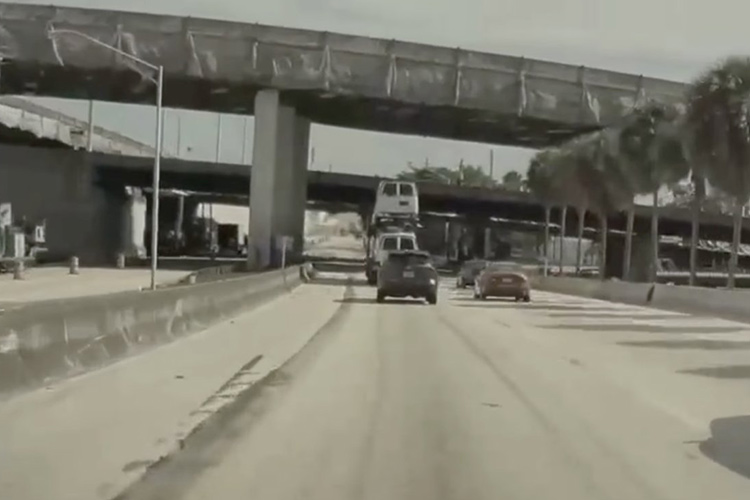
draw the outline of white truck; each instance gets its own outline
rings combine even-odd
[[[419,224],[419,202],[416,184],[412,182],[392,180],[385,180],[380,182],[377,190],[373,214],[368,227],[366,249],[367,254],[365,268],[368,283],[374,285],[377,281],[377,273],[380,266],[387,259],[389,251],[398,250],[417,250],[418,246],[415,231]]]

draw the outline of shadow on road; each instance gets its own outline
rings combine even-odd
[[[658,325],[629,323],[613,324],[591,324],[569,323],[568,324],[546,325],[539,326],[540,328],[562,330],[573,330],[597,332],[631,332],[654,333],[693,334],[732,333],[745,331],[744,328],[730,326],[722,327],[700,326],[672,325]]]
[[[473,295],[468,297],[457,297],[453,298],[454,301],[467,302],[473,302],[479,304],[493,302],[515,302],[515,298],[502,298],[498,297],[488,298],[481,301],[479,299],[473,298]]]
[[[645,341],[629,341],[617,342],[618,345],[628,347],[655,348],[668,349],[688,349],[711,350],[735,350],[750,349],[750,341],[738,341],[710,340],[697,339],[693,340],[667,340]]]
[[[682,317],[681,315],[657,314],[638,314],[632,311],[624,310],[618,314],[614,314],[594,312],[585,314],[585,318],[600,318],[604,319],[629,317],[636,318],[640,320],[668,320]],[[574,319],[582,317],[582,313],[558,312],[551,312],[547,316],[558,318],[570,318]]]
[[[312,278],[311,284],[321,285],[336,286],[346,286],[348,285],[352,287],[370,287],[364,279],[358,279],[343,277],[333,277],[329,278]]]
[[[452,300],[462,302],[470,302],[472,303],[456,304],[457,307],[480,308],[511,308],[522,307],[526,309],[554,311],[580,311],[579,317],[583,317],[588,316],[584,313],[591,311],[618,311],[617,309],[591,306],[572,306],[556,304],[534,303],[533,298],[531,303],[516,303],[513,299],[496,301],[492,300],[480,301],[476,299],[455,298]],[[621,317],[621,315],[612,315],[613,318]]]
[[[424,305],[425,301],[418,299],[388,299],[383,303],[378,303],[375,298],[355,297],[350,298],[338,299],[334,302],[341,303],[366,304],[381,305],[399,304],[404,305]]]
[[[699,449],[704,455],[722,466],[750,480],[750,416],[737,416],[716,419],[711,422],[710,427],[711,437],[699,443]]]
[[[708,377],[722,379],[750,379],[750,365],[733,365],[729,366],[725,366],[707,367],[681,370],[677,373],[703,376]]]

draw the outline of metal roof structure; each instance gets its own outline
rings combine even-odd
[[[47,107],[41,105],[23,97],[13,96],[1,96],[0,101],[0,126],[30,134],[37,138],[56,142],[74,149],[86,149],[88,138],[88,123]],[[116,132],[95,125],[93,132],[93,151],[101,153],[145,157],[154,157],[155,151],[152,146],[142,143]]]

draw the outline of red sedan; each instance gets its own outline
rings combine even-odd
[[[530,302],[530,284],[528,278],[520,265],[512,262],[498,262],[496,263],[490,263],[475,280],[474,291],[474,298],[479,299],[485,299],[489,297],[511,297],[518,301],[522,300],[525,302]]]

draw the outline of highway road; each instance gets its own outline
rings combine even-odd
[[[305,285],[297,293],[328,303],[329,317],[290,361],[227,407],[221,418],[210,420],[169,459],[153,467],[120,498],[130,500],[162,499],[367,500],[503,499],[522,500],[664,500],[747,499],[750,495],[750,326],[712,318],[704,318],[539,292],[530,304],[501,301],[478,302],[444,283],[438,306],[395,302],[375,304],[373,288],[351,284],[345,288],[340,285]],[[314,307],[318,325],[323,307]]]

